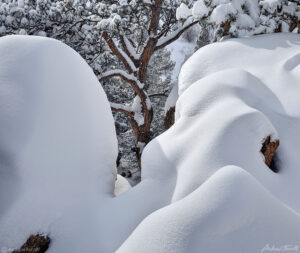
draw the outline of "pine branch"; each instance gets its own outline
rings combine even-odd
[[[163,37],[159,39],[156,46],[154,50],[156,50],[155,51],[163,48],[175,41],[187,30],[191,27],[198,23],[198,21],[189,21],[180,28],[175,31],[168,36]]]
[[[148,97],[152,97],[163,96],[167,97],[167,93],[168,91],[167,90],[162,93],[157,93],[149,94]]]
[[[128,61],[128,59],[126,59],[120,50],[116,45],[112,38],[111,39],[107,33],[108,32],[104,32],[103,31],[102,36],[106,42],[113,54],[122,62],[129,73],[132,73],[134,70],[131,65]]]
[[[134,64],[135,66],[136,67],[138,63],[138,58],[136,54],[135,53],[134,49],[128,40],[125,36],[120,36],[120,42],[124,50],[124,51],[126,54]]]
[[[135,90],[142,90],[144,86],[144,84],[140,83],[137,79],[133,74],[129,74],[123,70],[119,69],[114,70],[108,71],[103,73],[99,80],[99,81],[103,81],[109,79],[113,77],[119,77],[126,82],[130,84],[137,93],[139,93]]]
[[[116,112],[120,112],[125,114],[129,116],[130,118],[134,116],[133,111],[132,113],[131,107],[130,107],[126,105],[114,103],[111,102],[110,104],[111,108],[112,111]]]

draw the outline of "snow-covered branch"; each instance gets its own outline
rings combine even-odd
[[[139,60],[140,56],[141,55],[137,53],[136,50],[132,44],[128,39],[126,36],[120,36],[120,43],[121,41],[123,48],[124,46],[124,50],[133,61],[135,60]]]
[[[163,48],[175,41],[187,30],[194,25],[198,23],[198,21],[194,21],[193,19],[188,19],[182,26],[173,32],[168,35],[163,37],[159,39],[155,48],[155,50],[158,50]]]
[[[124,52],[122,48],[118,47],[118,49],[123,58],[124,58],[132,70],[132,71],[136,71],[137,69],[134,62],[134,58],[131,55],[122,39],[124,38],[121,36],[120,35],[120,40],[121,44],[124,49]],[[114,39],[112,39],[115,45],[117,45],[117,41]]]
[[[120,112],[124,113],[130,117],[134,117],[133,116],[132,108],[130,106],[121,104],[113,103],[111,102],[110,104],[112,111],[116,112]]]
[[[104,72],[101,76],[99,80],[99,81],[103,81],[110,78],[115,77],[119,77],[126,81],[134,81],[134,77],[135,78],[132,74],[128,74],[126,71],[119,69],[114,69],[116,70],[112,70]]]
[[[123,50],[118,47],[117,46],[115,42],[112,38],[110,38],[107,32],[103,32],[102,35],[102,36],[106,42],[113,54],[122,62],[129,73],[131,73],[136,70],[134,63],[131,60],[123,51]]]
[[[120,78],[133,86],[134,89],[137,93],[136,89],[142,90],[144,86],[144,84],[139,81],[133,74],[129,74],[125,71],[120,69],[116,69],[116,70],[107,71],[103,73],[99,80],[99,81],[103,81],[110,78],[115,77],[120,77]]]
[[[157,93],[149,94],[148,97],[154,97],[163,96],[167,97],[167,90],[162,93]]]
[[[150,6],[153,5],[152,1],[150,0],[143,0],[143,2],[146,6]]]

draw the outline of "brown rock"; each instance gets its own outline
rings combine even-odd
[[[269,137],[265,138],[264,142],[262,146],[261,151],[263,154],[265,158],[265,164],[269,167],[271,168],[271,163],[272,165],[273,158],[278,147],[280,142],[277,140],[273,142],[271,142],[271,136],[267,136]]]
[[[15,250],[11,253],[42,253],[46,252],[49,247],[50,242],[50,238],[47,236],[45,236],[37,234],[38,235],[31,235],[23,245],[20,249]]]

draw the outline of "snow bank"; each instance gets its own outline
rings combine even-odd
[[[298,157],[300,138],[300,109],[299,99],[300,95],[299,54],[299,35],[279,34],[243,39],[228,40],[201,48],[184,64],[179,77],[179,99],[176,105],[176,121],[173,127],[150,143],[145,149],[143,156],[143,181],[151,179],[167,183],[172,189],[168,205],[152,213],[144,219],[117,252],[123,253],[148,252],[218,252],[247,253],[260,252],[266,247],[283,248],[287,246],[300,248],[300,202],[298,197],[300,190],[298,180],[300,176]],[[280,138],[280,145],[276,154],[276,165],[279,169],[279,173],[275,173],[265,165],[264,157],[260,151],[264,139],[270,135],[273,140]]]
[[[233,166],[227,166],[219,170],[192,193],[185,198],[161,209],[147,217],[138,227],[125,243],[117,252],[147,253],[158,252],[164,253],[201,252],[260,252],[268,242],[274,242],[278,245],[285,245],[289,242],[299,242],[300,222],[299,216],[273,197],[262,185],[243,169]]]
[[[54,240],[50,252],[86,252],[92,252],[99,247],[98,225],[97,217],[102,213],[97,214],[105,204],[104,200],[109,196],[113,197],[117,146],[113,119],[108,101],[93,72],[80,56],[70,48],[56,40],[35,37],[15,36],[8,36],[0,39],[0,116],[1,120],[0,137],[1,170],[0,183],[0,248],[13,249],[20,247],[30,234],[47,233]]]
[[[116,174],[115,165],[117,154],[117,142],[112,115],[108,101],[97,79],[90,68],[79,55],[66,45],[55,40],[30,36],[8,36],[0,39],[0,117],[1,121],[0,136],[0,251],[10,252],[18,248],[33,234],[41,233],[49,236],[51,243],[47,252],[81,253],[114,252],[126,239],[138,224],[149,214],[168,203],[172,188],[169,184],[150,179],[115,198],[114,192]],[[119,178],[115,193],[128,189],[129,185]]]
[[[116,198],[114,194],[116,173],[115,166],[117,155],[117,142],[112,115],[108,101],[97,79],[90,68],[79,55],[67,46],[55,40],[30,36],[8,36],[0,39],[0,117],[1,121],[0,136],[0,250],[8,252],[18,248],[33,234],[41,233],[49,236],[51,243],[47,252],[81,253],[114,252],[126,239],[138,224],[148,215],[159,208],[168,204],[173,187],[167,182],[162,182],[149,178],[138,186],[123,193]],[[130,186],[118,180],[116,194]]]

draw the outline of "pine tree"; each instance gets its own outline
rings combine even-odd
[[[95,19],[95,27],[99,29],[104,40],[114,56],[123,64],[123,68],[118,68],[112,69],[102,74],[101,81],[117,77],[128,83],[134,92],[135,96],[131,104],[111,103],[113,111],[123,113],[127,115],[136,138],[136,145],[134,149],[139,165],[141,169],[141,155],[145,146],[151,139],[151,126],[153,119],[153,107],[148,94],[147,73],[150,60],[155,52],[162,49],[180,37],[182,33],[198,22],[190,18],[183,22],[176,20],[175,11],[178,6],[178,1],[164,1],[160,0],[144,1],[145,0],[131,1],[124,0],[120,1],[101,1],[101,10],[93,13],[94,17],[99,16],[99,22]],[[91,2],[91,10],[97,10],[97,3]]]
[[[260,0],[216,1],[200,0],[188,5],[182,4],[177,10],[177,18],[180,20],[184,20],[188,18],[193,17],[199,20],[200,24],[203,28],[202,36],[211,43],[211,42],[218,41],[224,37],[239,37],[278,32],[300,32],[300,2],[295,0],[294,1],[282,0]]]

